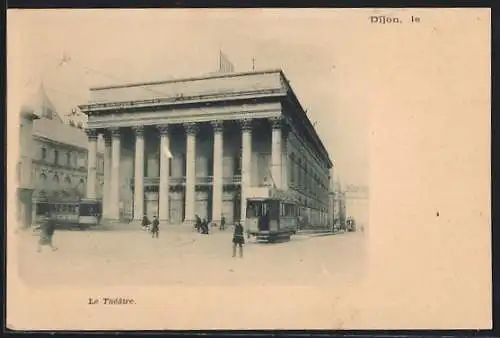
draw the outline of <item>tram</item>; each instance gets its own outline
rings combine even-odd
[[[78,201],[38,201],[36,204],[36,223],[40,223],[46,221],[48,216],[50,220],[54,222],[56,226],[75,227],[82,229],[85,229],[89,227],[99,225],[102,217],[102,205],[100,201],[90,200],[80,200]]]
[[[245,223],[245,228],[248,235],[254,236],[259,240],[266,240],[271,243],[280,238],[285,239],[290,239],[292,235],[296,234],[298,227],[298,206],[294,203],[282,198],[247,198],[246,216]]]

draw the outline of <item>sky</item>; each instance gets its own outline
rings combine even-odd
[[[282,68],[302,104],[306,109],[335,165],[334,176],[341,179],[343,185],[351,184],[368,185],[368,112],[370,108],[370,94],[375,83],[374,72],[366,66],[370,56],[370,35],[354,27],[350,20],[367,16],[361,11],[351,11],[350,17],[338,10],[257,10],[33,10],[11,11],[8,15],[8,37],[9,87],[27,96],[38,87],[42,78],[47,91],[55,106],[65,113],[88,100],[88,88],[92,86],[125,82],[139,82],[196,76],[217,71],[219,50],[223,51],[234,65],[236,71],[251,71],[254,57],[256,70]],[[62,56],[71,59],[60,66]]]

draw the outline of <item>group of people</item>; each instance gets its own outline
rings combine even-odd
[[[198,215],[195,215],[195,221],[194,230],[202,234],[209,234],[210,227],[217,227],[217,224],[213,223],[209,221],[205,218],[201,219]],[[225,230],[226,221],[224,216],[222,215],[221,217],[221,221],[219,227],[220,231]]]
[[[233,244],[233,257],[236,257],[237,248],[239,248],[239,256],[243,258],[243,246],[245,243],[244,233],[244,229],[240,222],[237,222],[234,227],[234,231],[232,240]],[[147,216],[148,215],[144,215],[142,222],[142,226],[143,230],[149,230],[152,234],[152,238],[159,238],[159,219],[154,215],[152,223]],[[197,215],[195,215],[195,223],[194,227],[197,232],[208,235],[210,227],[210,222],[206,218],[202,219]],[[224,216],[221,216],[221,222],[219,228],[221,230],[225,230],[226,222]],[[212,224],[212,226],[217,226],[216,224]]]
[[[41,225],[35,229],[40,231],[40,235],[38,243],[38,252],[41,252],[43,246],[49,246],[54,252],[57,248],[53,246],[52,240],[55,232],[55,223],[51,218],[49,213],[46,213],[45,218]],[[243,245],[245,244],[244,229],[240,222],[235,223],[232,240],[233,246],[233,253],[232,257],[236,257],[237,248],[239,248],[239,256],[243,258]],[[153,238],[159,238],[159,219],[154,215],[152,223],[145,214],[142,221],[142,228],[151,232]],[[209,223],[206,219],[202,220],[197,214],[195,227],[201,234],[209,234]],[[221,231],[225,229],[225,220],[223,216],[222,218],[220,226]]]
[[[148,215],[144,215],[143,218],[141,226],[142,226],[143,230],[149,230],[152,234],[152,238],[159,238],[159,221],[157,217],[153,215],[153,221],[151,222],[147,216]]]

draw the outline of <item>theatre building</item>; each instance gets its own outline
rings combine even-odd
[[[78,108],[88,116],[87,133],[89,137],[88,198],[96,198],[96,141],[99,134],[105,137],[103,213],[106,220],[119,221],[125,218],[142,219],[143,215],[158,215],[161,221],[176,224],[193,222],[196,214],[218,223],[223,214],[228,223],[245,218],[246,197],[266,197],[271,187],[288,192],[301,207],[301,213],[314,226],[328,223],[329,191],[332,163],[323,144],[281,70],[244,73],[214,74],[201,77],[148,83],[124,84],[91,89],[91,102]]]

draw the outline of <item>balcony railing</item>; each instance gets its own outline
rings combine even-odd
[[[224,177],[223,180],[223,184],[228,185],[236,185],[241,184],[241,176],[239,175],[235,175],[231,177]]]
[[[241,175],[235,175],[231,177],[223,177],[223,184],[228,185],[237,185],[241,184]],[[196,177],[196,185],[213,185],[213,176],[204,176],[202,177]],[[160,177],[144,177],[144,186],[147,187],[154,186],[158,186],[160,182]],[[180,185],[185,185],[186,181],[186,177],[169,177],[169,183],[171,186]],[[130,186],[133,187],[135,182],[135,178],[130,178]]]
[[[202,177],[196,177],[196,184],[199,185],[211,185],[213,182],[213,177],[211,176],[206,176]]]
[[[185,177],[169,177],[169,184],[172,185],[185,185],[186,179]]]

